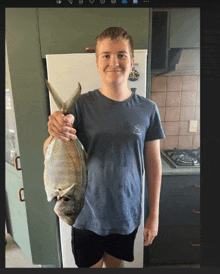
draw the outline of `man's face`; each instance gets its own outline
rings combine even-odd
[[[129,42],[126,40],[112,41],[109,37],[98,42],[97,49],[97,56],[96,60],[97,68],[102,80],[106,84],[112,84],[110,83],[118,84],[127,83],[128,78],[133,66],[134,60],[135,59],[131,58]]]

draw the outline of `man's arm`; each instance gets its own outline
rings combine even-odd
[[[145,143],[145,166],[148,191],[148,197],[150,210],[149,215],[154,216],[159,216],[159,203],[160,197],[161,183],[162,169],[160,153],[160,140],[153,140],[155,141],[150,141]]]
[[[162,169],[160,153],[160,140],[152,140],[154,141],[149,141],[145,143],[145,171],[147,182],[148,193],[149,207],[149,215],[146,221],[144,228],[144,238],[145,240],[144,245],[146,246],[150,245],[155,237],[157,236],[159,223],[159,205],[160,197],[161,183]]]

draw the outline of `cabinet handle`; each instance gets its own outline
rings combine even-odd
[[[15,169],[17,170],[21,170],[21,168],[18,168],[18,166],[17,159],[21,157],[19,156],[18,156],[14,158]]]
[[[200,188],[200,185],[195,184],[195,187]]]
[[[191,245],[191,246],[196,247],[200,247],[200,244],[194,244],[191,242],[190,241]]]
[[[196,214],[200,214],[200,211],[196,211],[195,209],[191,210]]]
[[[21,196],[21,191],[25,189],[24,188],[20,188],[18,192],[19,201],[22,202],[26,201],[24,200],[26,199],[22,199]]]
[[[95,47],[86,47],[85,51],[86,50],[88,52],[95,52]]]

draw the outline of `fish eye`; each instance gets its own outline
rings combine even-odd
[[[66,201],[66,202],[70,200],[67,196],[66,198],[65,196],[64,201]]]

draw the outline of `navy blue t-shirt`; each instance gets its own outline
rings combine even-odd
[[[142,187],[144,168],[144,148],[145,142],[165,138],[161,123],[158,109],[155,103],[150,100],[133,93],[127,100],[120,102],[112,100],[103,95],[97,88],[95,90],[81,95],[74,110],[71,113],[76,117],[73,126],[77,131],[76,135],[83,145],[87,153],[88,184],[86,194],[84,206],[76,220],[74,227],[80,229],[88,229],[100,235],[107,235],[111,233],[130,234],[141,222],[141,207]]]

